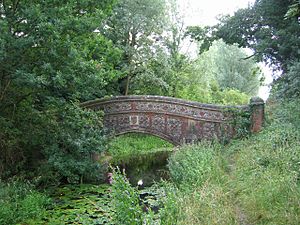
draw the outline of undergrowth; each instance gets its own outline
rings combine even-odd
[[[164,187],[165,197],[154,224],[251,224],[300,224],[300,116],[299,101],[294,101],[268,106],[267,123],[263,131],[257,134],[253,134],[241,140],[235,140],[227,145],[205,142],[195,145],[183,146],[171,156],[168,163],[171,179]],[[125,218],[124,212],[128,217],[127,211],[134,208],[125,206],[115,212],[120,213]],[[126,189],[133,191],[132,187],[127,183],[119,194],[132,193]],[[135,196],[135,201],[138,202],[138,196]],[[139,206],[136,211],[141,213]]]
[[[56,222],[64,218],[70,222],[81,222],[88,221],[101,224],[103,215],[105,215],[105,223],[126,224],[160,224],[164,225],[185,224],[197,225],[202,224],[292,224],[300,224],[300,111],[299,107],[300,101],[293,101],[269,106],[267,113],[267,123],[262,132],[248,136],[241,140],[235,140],[226,146],[216,143],[203,142],[198,144],[184,146],[174,152],[169,159],[168,166],[171,177],[169,181],[161,181],[141,191],[135,186],[130,185],[124,174],[114,169],[112,189],[104,194],[111,197],[111,204],[98,204],[94,198],[90,200],[96,211],[85,210],[86,203],[79,210],[73,205],[62,205],[61,208],[67,209],[72,206],[72,214],[56,212],[54,208],[46,213],[57,214]],[[13,224],[20,223],[35,224],[31,220],[44,221],[38,219],[45,215],[45,208],[49,201],[47,197],[33,190],[29,184],[0,183],[0,224]],[[163,142],[159,142],[155,139],[140,140],[134,135],[116,141],[111,146],[117,146],[114,154],[118,155],[135,154],[141,149],[145,152],[151,151],[158,146],[170,147]],[[151,198],[143,199],[144,194]],[[136,143],[142,144],[136,148]],[[51,224],[49,219],[45,224]]]
[[[11,225],[19,223],[24,224],[35,224],[30,222],[38,219],[42,217],[46,214],[46,207],[51,203],[50,198],[43,194],[35,190],[33,186],[29,182],[23,181],[8,181],[4,183],[0,179],[0,224],[9,224]]]
[[[178,189],[173,207],[177,208],[177,215],[171,224],[300,224],[300,134],[299,130],[300,124],[300,117],[299,100],[278,105],[269,106],[268,123],[262,132],[240,140],[236,140],[226,146],[205,143],[184,147],[174,154],[169,161],[169,168],[173,183]]]

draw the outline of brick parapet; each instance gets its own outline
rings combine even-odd
[[[261,131],[263,126],[264,120],[264,107],[265,103],[264,103],[263,99],[262,99],[258,97],[252,97],[250,101],[250,105],[251,119],[250,117],[251,123],[251,127],[250,129],[252,133],[255,133]]]
[[[261,128],[263,120],[262,114],[264,109],[261,100],[256,98],[251,99],[250,105],[234,106],[225,106],[199,103],[170,97],[158,96],[117,96],[115,97],[105,98],[82,103],[81,106],[97,110],[103,110],[105,115],[104,118],[104,126],[118,135],[130,132],[137,132],[146,133],[158,136],[171,142],[177,145],[188,142],[193,142],[204,139],[223,138],[223,137],[232,138],[235,132],[234,124],[232,121],[236,118],[233,112],[240,111],[251,112],[251,132],[258,132]]]

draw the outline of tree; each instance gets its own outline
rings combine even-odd
[[[169,69],[167,74],[166,79],[169,85],[169,95],[174,97],[179,95],[178,91],[186,85],[188,74],[192,73],[190,63],[191,65],[191,60],[182,51],[183,45],[184,47],[186,37],[185,34],[186,26],[184,22],[184,17],[185,17],[184,13],[180,7],[178,1],[174,0],[167,1],[168,5],[169,21],[166,27],[166,32],[167,34],[164,38],[164,44],[166,47],[166,51],[168,59]]]
[[[299,22],[300,14],[300,2],[298,0],[294,0],[293,3],[291,3],[287,12],[285,15],[285,19],[287,19],[295,17],[298,19]]]
[[[214,41],[208,51],[199,56],[198,63],[199,68],[205,75],[206,79],[212,80],[216,80],[221,89],[235,89],[245,93],[249,95],[256,95],[260,84],[261,73],[260,69],[253,59],[245,59],[247,56],[246,52],[242,49],[241,49],[236,45],[227,45],[223,40],[217,40],[219,41]]]
[[[190,72],[185,79],[186,80],[185,85],[180,88],[178,95],[179,97],[202,102],[224,104],[245,104],[249,100],[249,96],[256,95],[260,84],[261,73],[260,69],[253,59],[243,59],[247,57],[247,55],[245,51],[236,45],[227,45],[223,40],[213,41],[212,46],[205,52],[200,55],[197,60],[190,65]]]
[[[36,167],[36,159],[42,159],[47,161],[42,165],[48,165],[51,169],[46,171],[53,171],[60,176],[70,178],[78,181],[78,177],[88,173],[88,165],[92,164],[89,155],[94,151],[103,151],[104,145],[101,118],[93,113],[76,106],[77,102],[97,97],[101,97],[107,93],[105,89],[108,83],[117,78],[119,74],[115,69],[121,53],[111,42],[101,35],[95,32],[99,22],[105,18],[111,10],[113,2],[108,0],[98,1],[91,0],[75,1],[69,0],[65,1],[49,0],[45,1],[27,0],[0,0],[0,119],[1,123],[0,142],[1,149],[0,162],[3,167],[1,172],[5,171],[18,172],[19,166]]]
[[[136,0],[120,0],[114,9],[111,16],[103,26],[101,30],[105,36],[112,40],[114,44],[123,50],[123,62],[120,66],[124,74],[124,78],[120,80],[121,84],[121,92],[126,95],[129,93],[130,89],[131,80],[136,78],[145,71],[145,65],[149,59],[154,58],[158,48],[161,48],[160,40],[165,20],[165,5],[163,0],[156,0],[150,1],[144,0],[140,1]]]
[[[198,30],[195,28],[190,28],[191,36],[204,42],[206,50],[213,40],[222,38],[227,43],[231,44],[238,43],[240,47],[249,47],[254,51],[254,55],[258,61],[262,61],[262,60],[278,69],[286,71],[287,67],[290,62],[299,58],[300,38],[300,28],[297,17],[289,17],[285,19],[284,18],[293,0],[256,0],[255,4],[245,9],[240,9],[232,16],[226,16],[221,19],[219,24],[215,26]]]
[[[300,63],[299,61],[295,61],[290,64],[287,69],[287,73],[282,76],[281,79],[277,79],[274,83],[272,90],[273,95],[277,98],[285,98],[292,99],[292,98],[296,99],[300,97]]]

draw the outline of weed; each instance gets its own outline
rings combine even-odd
[[[37,219],[42,217],[46,212],[46,208],[50,203],[50,199],[45,195],[35,190],[32,185],[28,182],[20,181],[10,181],[5,183],[0,181],[0,224],[11,224],[22,223],[27,222],[33,219]]]

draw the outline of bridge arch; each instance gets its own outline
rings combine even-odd
[[[235,128],[232,122],[235,118],[235,114],[229,112],[233,110],[247,111],[252,113],[250,118],[252,126],[251,128],[254,132],[260,130],[263,119],[264,104],[262,100],[257,98],[252,101],[250,105],[238,106],[221,106],[209,104],[204,104],[175,98],[159,96],[117,96],[115,97],[90,101],[80,104],[84,107],[90,108],[94,110],[104,110],[104,126],[116,135],[134,132],[137,133],[144,133],[157,136],[176,145],[193,142],[205,139],[221,138],[225,136],[228,138],[232,138],[235,132]]]
[[[133,129],[123,132],[117,133],[114,135],[119,136],[132,133],[143,134],[149,135],[152,136],[157,137],[170,143],[176,146],[177,145],[179,144],[177,143],[172,141],[172,140],[169,136],[165,136],[165,134],[161,133],[150,132],[146,130],[138,129]]]

